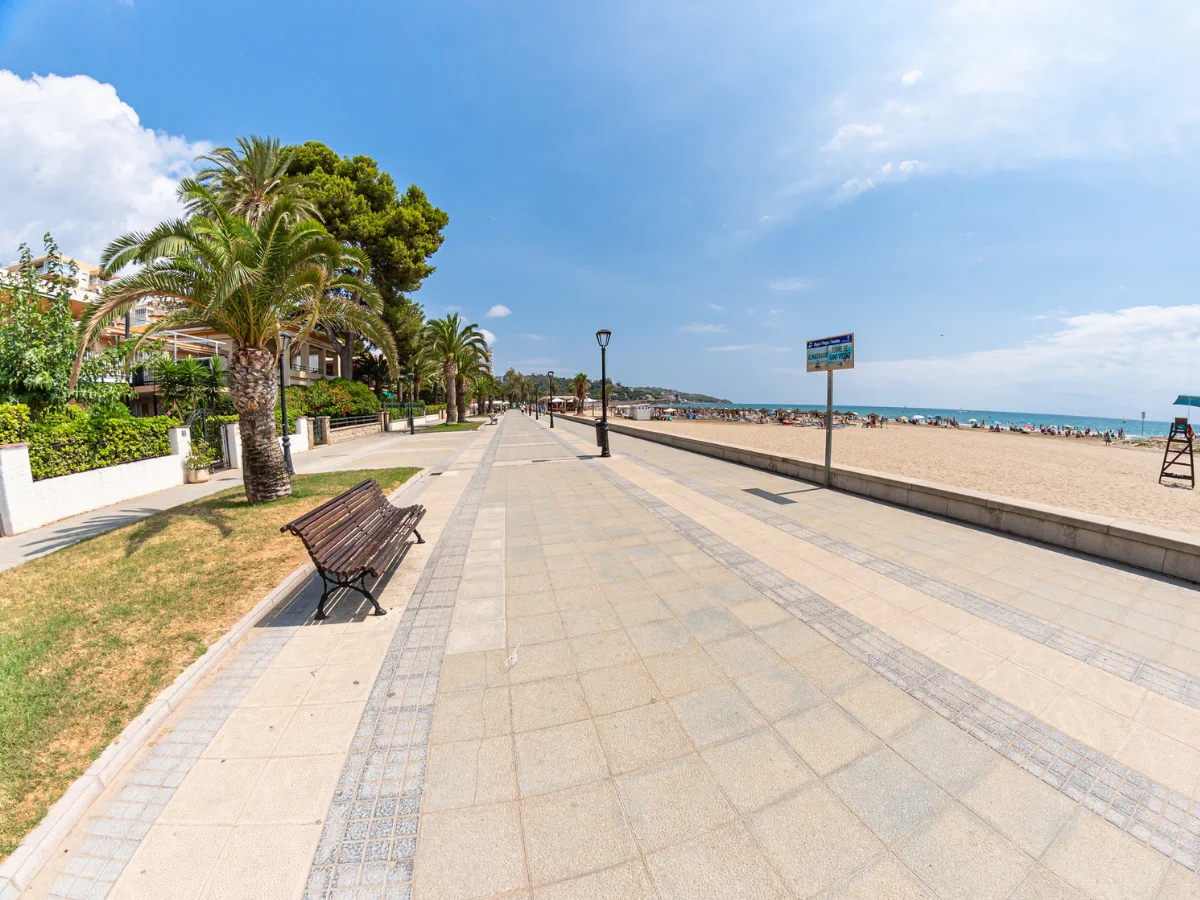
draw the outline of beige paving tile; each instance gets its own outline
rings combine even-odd
[[[827,702],[812,709],[778,722],[775,727],[787,742],[818,775],[824,776],[866,753],[878,744],[877,739],[855,722],[836,704]]]
[[[821,900],[867,900],[871,898],[887,898],[891,900],[937,900],[893,854],[884,854],[869,863],[856,873],[821,896]]]
[[[475,621],[456,621],[452,627],[447,643],[446,652],[449,654],[471,652],[505,647],[505,620],[500,617],[495,619]]]
[[[729,739],[760,727],[765,722],[732,685],[724,684],[716,687],[675,698],[670,701],[673,710],[691,739],[698,747]]]
[[[506,734],[511,731],[509,688],[499,687],[448,694],[439,694],[431,730],[431,743],[448,743]]]
[[[837,703],[847,710],[875,734],[885,738],[893,736],[922,717],[926,711],[924,707],[908,696],[901,690],[878,676],[873,676],[843,691],[836,699]]]
[[[737,687],[763,717],[772,722],[805,709],[811,708],[824,701],[825,696],[790,666],[783,665],[769,668],[741,678],[736,683]]]
[[[1131,719],[1138,710],[1148,692],[1145,688],[1088,665],[1084,665],[1077,668],[1073,674],[1064,682],[1064,686],[1082,696]]]
[[[507,735],[497,737],[432,746],[429,751],[422,806],[424,812],[501,802],[516,799],[518,795],[515,772],[515,761],[512,739]]]
[[[752,633],[743,633],[732,637],[708,643],[703,647],[709,656],[728,677],[735,678],[775,665],[780,661],[778,655]]]
[[[316,849],[322,825],[312,824],[239,825],[233,829],[212,869],[211,876],[201,896],[203,900],[292,900],[302,892],[307,876],[307,865],[297,865],[297,861],[311,859]]]
[[[1200,777],[1200,752],[1141,724],[1133,723],[1125,740],[1114,754],[1118,760],[1145,775],[1173,789],[1190,797]]]
[[[611,773],[619,774],[647,767],[691,752],[692,745],[668,704],[660,702],[629,709],[596,719],[595,724]]]
[[[306,704],[357,701],[365,702],[374,683],[379,667],[379,659],[368,663],[359,663],[347,665],[324,665],[317,671],[310,689],[303,702]]]
[[[947,795],[929,781],[890,748],[882,747],[833,774],[826,780],[829,787],[884,843],[891,845],[915,828],[945,802]]]
[[[518,804],[514,802],[441,812],[431,812],[421,817],[412,896],[418,900],[468,900],[526,887],[525,858]]]
[[[810,781],[813,776],[773,730],[765,728],[722,744],[715,745],[702,751],[702,756],[719,784],[739,813],[744,815],[776,801]]]
[[[645,659],[643,663],[665,697],[672,697],[711,687],[725,682],[726,678],[702,647],[697,645],[680,650]]]
[[[510,688],[513,731],[518,732],[535,730],[587,718],[589,713],[578,679],[573,675],[514,685]]]
[[[344,756],[339,753],[320,756],[304,756],[275,758],[268,760],[257,782],[249,793],[238,817],[238,824],[291,825],[319,823],[323,822],[344,764]]]
[[[823,784],[815,782],[799,792],[750,816],[747,820],[749,829],[766,856],[796,894],[806,897],[825,889],[848,875],[883,851],[884,847],[859,820],[846,809]]]
[[[572,638],[570,642],[573,656],[577,670],[581,672],[639,660],[639,654],[628,634],[623,629],[619,629]]]
[[[828,644],[819,650],[796,659],[793,663],[803,676],[829,696],[870,675],[870,670],[835,645]]]
[[[618,790],[634,834],[643,850],[648,853],[687,839],[735,818],[736,814],[698,756],[690,755],[617,778]]]
[[[1084,895],[1068,885],[1040,864],[1036,864],[1008,900],[1085,900]]]
[[[1200,900],[1200,881],[1194,873],[1181,866],[1169,865],[1160,890],[1157,896],[1158,900]]]
[[[325,664],[340,638],[340,634],[321,627],[302,630],[291,638],[280,651],[272,662],[272,668],[299,667],[316,668]]]
[[[517,734],[514,739],[516,754],[518,786],[522,797],[550,792],[605,777],[608,773],[601,747],[591,719],[545,729]]]
[[[651,597],[632,599],[621,599],[613,603],[614,612],[625,628],[632,628],[653,621],[668,619],[672,618],[672,613],[661,600]]]
[[[658,896],[666,900],[708,900],[737,897],[741,900],[785,900],[791,896],[741,823],[734,822],[687,842],[673,846],[649,856],[647,862],[658,890]]]
[[[509,681],[514,684],[574,674],[575,670],[571,646],[567,640],[538,644],[527,647],[520,647],[517,652],[517,661],[509,670]]]
[[[924,650],[926,655],[945,666],[971,680],[977,680],[1000,663],[1000,657],[971,642],[952,634],[944,640]]]
[[[1033,864],[1032,860],[990,827],[970,814],[958,803],[950,800],[935,816],[897,846],[895,852],[899,859],[940,897],[946,900],[998,900],[1007,896],[1025,876]]]
[[[483,652],[463,654],[448,655],[444,658],[439,683],[439,692],[450,693],[483,688],[488,686],[486,664],[487,654]]]
[[[649,622],[629,629],[629,638],[643,657],[652,656],[685,648],[693,642],[692,636],[682,623],[674,619]]]
[[[538,885],[575,877],[620,863],[637,857],[637,848],[611,781],[602,780],[522,801],[521,806],[526,854],[532,883]]]
[[[199,897],[213,865],[233,828],[225,826],[192,826],[160,824],[152,827],[141,842],[109,896],[116,900],[146,900],[152,898],[167,900],[194,900]]]
[[[1200,712],[1153,693],[1148,693],[1135,717],[1135,721],[1145,726],[1182,742],[1193,748],[1200,748]]]
[[[263,757],[270,755],[295,714],[296,707],[267,707],[263,708],[238,708],[233,711],[201,755],[206,758]]]
[[[655,891],[652,880],[640,861],[634,861],[535,889],[533,893],[534,900],[657,900],[658,895]]]
[[[772,600],[762,599],[730,608],[732,612],[748,629],[759,630],[794,619],[792,615]]]
[[[794,661],[823,647],[828,645],[828,641],[812,629],[793,617],[778,624],[761,629],[756,632],[759,638],[786,660]]]
[[[1166,857],[1150,849],[1086,809],[1080,807],[1042,860],[1046,867],[1072,886],[1096,900],[1147,900],[1154,897],[1165,870],[1171,863]]]
[[[644,665],[640,661],[581,673],[579,678],[585,698],[593,716],[598,716],[662,700],[663,696]]]
[[[888,620],[880,625],[880,629],[905,645],[922,653],[929,647],[947,638],[950,633],[919,616],[911,613]]]
[[[561,614],[556,611],[538,615],[509,618],[507,622],[507,637],[508,645],[513,647],[560,640],[566,637]]]
[[[1082,664],[1069,656],[1031,641],[1025,641],[1010,656],[1011,661],[1054,683],[1063,684]]]
[[[287,667],[278,669],[272,668],[263,673],[242,701],[240,707],[294,706],[300,703],[314,683],[316,675],[316,668]]]
[[[995,762],[997,755],[986,746],[937,714],[930,713],[891,740],[891,747],[924,775],[948,793],[956,795],[986,768]]]
[[[567,636],[572,638],[617,629],[622,627],[621,623],[610,605],[605,604],[585,608],[564,611],[561,615],[562,622]]]
[[[916,614],[935,625],[952,634],[956,634],[978,621],[977,617],[937,600],[934,600],[916,610]]]
[[[194,825],[233,825],[267,762],[260,758],[198,759],[164,808],[158,821],[167,824]]]
[[[1123,742],[1132,724],[1129,720],[1112,711],[1074,693],[1064,689],[1057,698],[1043,713],[1043,717],[1049,724],[1106,754],[1113,754]]]
[[[1000,759],[988,772],[959,796],[961,802],[1024,851],[1035,858],[1040,857],[1078,807],[1075,802],[1004,759]]]
[[[977,680],[978,685],[1026,711],[1038,716],[1053,702],[1060,692],[1060,686],[1041,677],[1005,659],[993,669]]]

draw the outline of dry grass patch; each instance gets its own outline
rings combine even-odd
[[[0,859],[6,857],[68,787],[149,701],[308,556],[298,539],[279,532],[280,526],[367,477],[375,478],[388,493],[420,470],[411,467],[296,476],[293,497],[263,506],[248,505],[240,486],[167,511],[0,573]]]

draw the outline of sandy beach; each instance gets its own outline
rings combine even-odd
[[[1200,499],[1194,490],[1157,484],[1163,449],[1116,445],[1105,447],[1100,440],[891,424],[881,429],[848,426],[834,432],[834,463],[923,479],[1191,533],[1200,533]],[[824,433],[821,429],[762,424],[691,421],[633,422],[622,420],[622,424],[680,433],[699,438],[816,460],[824,457]]]

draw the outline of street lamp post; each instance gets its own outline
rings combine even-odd
[[[550,418],[549,426],[552,430],[554,427],[553,406],[554,375],[553,370],[548,370],[549,391],[548,404],[549,420]]]
[[[410,435],[415,435],[415,427],[413,413],[413,409],[414,397],[413,393],[414,377],[412,373],[408,373],[406,377],[408,390],[408,423]]]
[[[290,336],[285,333],[281,335],[279,361],[279,382],[282,428],[282,446],[286,467],[289,475],[295,474],[291,454],[287,415],[286,392],[285,362],[290,341]]]
[[[610,457],[607,415],[607,389],[606,366],[606,349],[611,337],[611,331],[603,329],[596,332],[596,338],[601,350],[602,372],[601,386],[602,398],[602,413],[599,425],[599,443],[601,450],[601,457]]]
[[[536,380],[536,375],[531,377],[531,386],[533,389],[533,402],[535,417],[535,421],[540,419],[540,407],[539,398],[537,397]]]

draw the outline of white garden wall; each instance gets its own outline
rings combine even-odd
[[[21,533],[49,523],[185,483],[186,479],[185,461],[190,449],[190,433],[187,427],[169,429],[170,455],[35,481],[32,476],[27,442],[0,446],[0,531],[6,535]]]
[[[308,451],[313,447],[311,422],[308,417],[302,416],[295,420],[296,433],[290,435],[290,451],[292,455]],[[239,426],[237,421],[224,425],[226,445],[229,449],[230,468],[241,468],[242,445]],[[282,449],[282,435],[277,439]]]

